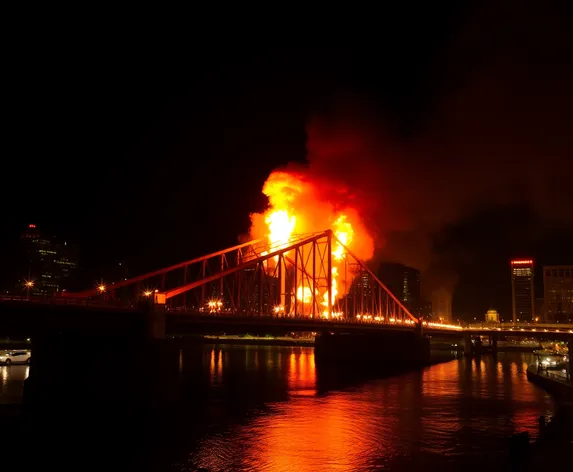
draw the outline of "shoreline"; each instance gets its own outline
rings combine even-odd
[[[527,371],[527,380],[545,390],[554,400],[556,407],[555,414],[551,421],[544,427],[536,441],[530,445],[531,456],[528,470],[538,470],[542,467],[546,466],[548,457],[563,463],[567,463],[573,455],[573,381],[561,380],[538,373],[535,365],[529,365]]]

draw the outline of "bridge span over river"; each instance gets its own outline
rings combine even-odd
[[[464,337],[466,346],[472,346],[472,339],[490,336],[493,347],[501,336],[514,336],[562,339],[573,345],[573,327],[511,326],[464,327],[426,322],[414,316],[365,264],[361,261],[329,231],[298,236],[287,246],[269,247],[268,242],[255,240],[132,278],[111,283],[100,283],[89,289],[75,293],[63,292],[52,298],[17,297],[0,299],[0,335],[31,337],[33,352],[30,379],[42,379],[41,385],[52,382],[54,374],[53,361],[61,358],[68,359],[70,350],[85,363],[88,358],[94,370],[107,360],[120,358],[131,370],[136,364],[142,373],[152,364],[176,356],[178,351],[165,341],[166,334],[279,333],[302,331],[316,333],[315,350],[317,362],[356,363],[399,363],[417,367],[429,361],[430,336]],[[178,363],[174,360],[166,363],[165,373]],[[81,363],[78,372],[85,368]]]

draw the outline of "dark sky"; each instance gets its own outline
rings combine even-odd
[[[461,313],[485,310],[490,305],[508,310],[508,258],[529,255],[539,262],[573,263],[571,220],[572,98],[572,56],[571,14],[556,3],[505,2],[503,8],[493,1],[472,8],[470,2],[444,2],[425,7],[393,6],[369,19],[322,31],[321,23],[309,35],[294,27],[280,37],[248,15],[211,23],[195,17],[181,37],[171,37],[169,24],[113,28],[104,23],[63,25],[20,35],[8,57],[5,113],[9,118],[4,130],[1,238],[14,241],[22,227],[31,221],[80,243],[83,268],[90,276],[116,261],[125,259],[134,274],[232,245],[249,226],[249,213],[264,208],[261,186],[271,170],[292,162],[304,163],[313,146],[351,133],[360,155],[373,165],[363,177],[382,210],[370,215],[378,230],[379,257],[397,259],[429,271],[427,281],[442,277],[456,283],[456,310]],[[350,175],[355,157],[351,148],[337,172]]]

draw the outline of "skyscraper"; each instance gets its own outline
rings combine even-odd
[[[543,316],[545,321],[549,323],[571,323],[573,320],[573,266],[543,266],[544,280],[544,311]]]
[[[511,260],[512,304],[513,318],[513,322],[522,321],[534,322],[535,316],[534,273],[534,266],[532,260],[529,259],[525,260]]]
[[[31,295],[51,295],[66,288],[67,279],[77,267],[77,254],[75,248],[54,236],[41,233],[35,224],[30,224],[21,235],[20,241],[21,245],[21,260],[19,269],[21,279],[19,283],[20,287],[25,287],[26,283],[30,283]]]
[[[386,286],[408,309],[414,316],[418,316],[421,307],[420,292],[420,273],[417,269],[396,263],[381,263],[378,272],[378,277]]]

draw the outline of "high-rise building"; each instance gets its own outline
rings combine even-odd
[[[19,265],[20,276],[19,285],[22,289],[33,295],[52,295],[56,292],[66,289],[70,276],[77,267],[77,252],[74,247],[56,237],[42,233],[36,225],[30,224],[22,234],[20,239],[21,247],[21,261]]]
[[[569,323],[573,322],[573,266],[570,265],[566,266],[543,266],[544,280],[544,310],[543,317],[545,322],[552,323]]]
[[[535,320],[535,305],[534,282],[534,268],[533,261],[529,259],[523,260],[511,260],[512,304],[513,322],[524,321],[531,322]]]
[[[414,316],[419,316],[421,307],[420,288],[420,273],[417,269],[396,263],[381,263],[378,272],[378,277],[386,286],[408,309]]]

